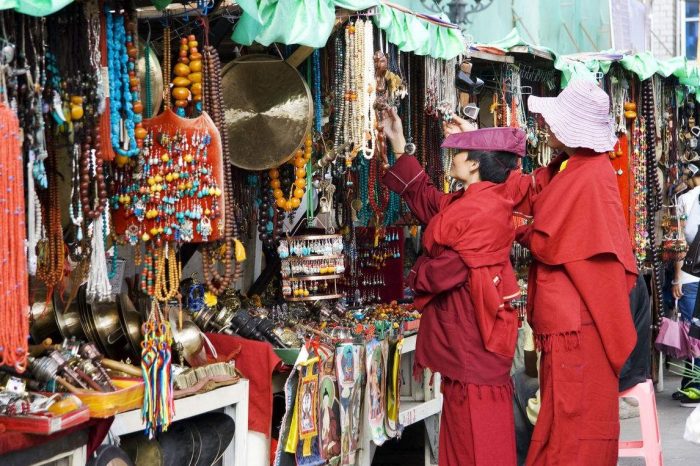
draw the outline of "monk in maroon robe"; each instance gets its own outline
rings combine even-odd
[[[613,149],[616,140],[609,117],[609,98],[594,82],[574,81],[555,99],[530,98],[528,102],[531,111],[542,114],[549,127],[548,143],[553,149],[563,151],[549,166],[535,171],[532,176],[511,175],[507,183],[519,211],[533,216],[534,222],[518,230],[518,240],[531,250],[533,259],[528,282],[528,318],[532,325],[538,348],[542,351],[540,373],[541,407],[532,438],[526,464],[530,466],[613,466],[617,464],[619,428],[618,403],[618,379],[621,369],[636,343],[636,333],[629,309],[629,293],[635,283],[637,270],[624,217],[615,174],[606,152]]]
[[[515,235],[512,218],[513,202],[509,189],[504,183],[510,170],[517,167],[517,157],[525,154],[525,136],[522,131],[508,128],[494,128],[450,135],[442,146],[459,150],[453,157],[451,176],[467,186],[456,193],[446,194],[435,188],[415,158],[401,154],[403,149],[400,122],[392,111],[384,129],[399,159],[383,177],[384,184],[402,196],[418,219],[427,226],[423,235],[424,254],[419,258],[409,274],[408,281],[416,294],[416,303],[422,310],[421,327],[417,343],[414,373],[419,376],[426,367],[443,375],[443,409],[441,422],[439,462],[441,466],[514,466],[516,461],[510,373],[517,335],[517,316],[509,304],[520,292],[508,258]]]

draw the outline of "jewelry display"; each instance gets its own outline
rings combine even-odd
[[[158,116],[144,121],[144,127],[149,131],[140,155],[116,172],[115,194],[111,197],[116,232],[130,244],[152,241],[159,245],[172,240],[177,243],[214,241],[222,238],[225,222],[222,197],[224,184],[221,139],[214,123],[206,112],[194,119],[184,119],[167,110]]]
[[[315,235],[307,236],[288,237],[280,242],[277,251],[282,261],[282,293],[287,301],[303,301],[327,299],[336,299],[342,297],[337,288],[337,280],[342,279],[345,270],[342,235]]]

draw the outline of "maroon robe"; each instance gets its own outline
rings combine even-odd
[[[444,399],[440,435],[440,466],[486,465],[511,466],[516,463],[510,373],[517,331],[517,315],[508,307],[502,305],[505,297],[517,295],[518,287],[507,255],[514,237],[512,218],[512,202],[506,194],[505,186],[481,182],[457,193],[445,194],[435,188],[415,158],[404,155],[382,178],[385,185],[402,196],[418,219],[427,226],[423,236],[426,253],[419,258],[408,277],[409,284],[417,294],[416,302],[422,307],[421,325],[416,348],[414,374],[420,374],[425,367],[442,374]]]
[[[629,309],[629,292],[635,282],[637,270],[629,241],[615,175],[606,155],[587,150],[580,150],[570,157],[565,168],[559,171],[565,156],[560,156],[548,167],[538,170],[531,176],[511,175],[507,183],[521,211],[534,216],[534,222],[518,230],[518,239],[531,250],[533,258],[529,279],[528,312],[538,347],[541,351],[541,407],[528,454],[527,465],[615,465],[617,458],[617,439],[619,435],[618,400],[618,375],[637,340]]]

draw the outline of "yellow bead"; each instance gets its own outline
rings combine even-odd
[[[306,172],[305,168],[297,168],[295,173],[297,178],[303,178],[306,176]]]
[[[193,156],[191,154],[187,154],[184,158],[187,163],[191,163],[193,160]]]
[[[292,206],[293,208],[297,208],[300,206],[301,202],[302,201],[298,198],[295,197],[291,199]]]
[[[168,154],[164,154],[161,156],[161,160],[164,162],[168,162],[170,159]]]
[[[277,207],[284,209],[286,204],[286,200],[282,197],[276,199],[276,203]]]
[[[149,237],[148,233],[143,233],[142,238],[141,236],[142,241],[146,242],[150,240],[150,235]]]
[[[304,197],[304,190],[300,188],[296,188],[298,189],[295,189],[293,194],[294,198],[296,198],[300,199]]]
[[[155,183],[155,179],[153,177],[149,177],[147,181],[147,183],[149,186],[153,186]]]
[[[173,180],[173,175],[170,173],[168,173],[165,178],[167,182],[172,182]]]
[[[74,121],[79,120],[83,117],[84,113],[83,107],[80,105],[71,105],[70,116],[71,114],[71,120]]]
[[[212,215],[211,214],[211,210],[207,208],[206,210],[205,208],[205,212],[204,212],[206,216]]]
[[[175,180],[179,179],[180,175],[179,172],[175,172],[174,174],[173,172],[173,179]]]
[[[164,232],[164,228],[163,227],[159,227],[158,229],[158,233],[161,234]]]
[[[186,184],[187,189],[192,189],[193,185],[194,184],[190,181],[189,180]]]
[[[159,174],[155,176],[155,179],[154,177],[156,183],[161,183],[163,180],[162,176]]]
[[[283,197],[284,195],[282,190],[280,189],[275,189],[273,192],[273,196],[275,199],[279,199]]]
[[[271,179],[278,179],[280,175],[278,170],[276,169],[271,169],[268,173]]]
[[[154,227],[150,229],[150,232],[151,236],[154,236],[158,234],[158,228]]]

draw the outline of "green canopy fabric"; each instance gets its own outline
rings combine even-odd
[[[0,0],[0,10],[12,9],[19,13],[37,17],[46,16],[57,12],[74,1],[72,0]]]
[[[353,11],[359,11],[374,7],[378,10],[373,20],[377,26],[385,32],[388,41],[396,45],[403,51],[445,59],[450,59],[464,52],[464,43],[460,30],[451,26],[444,15],[435,16],[436,21],[431,21],[419,15],[435,15],[435,13],[420,10],[420,3],[410,0],[396,0],[391,3],[378,0],[239,0],[239,4],[243,13],[234,29],[232,40],[243,45],[249,45],[256,42],[266,46],[275,43],[306,45],[315,48],[320,48],[325,46],[334,26],[336,8],[343,8]]]

